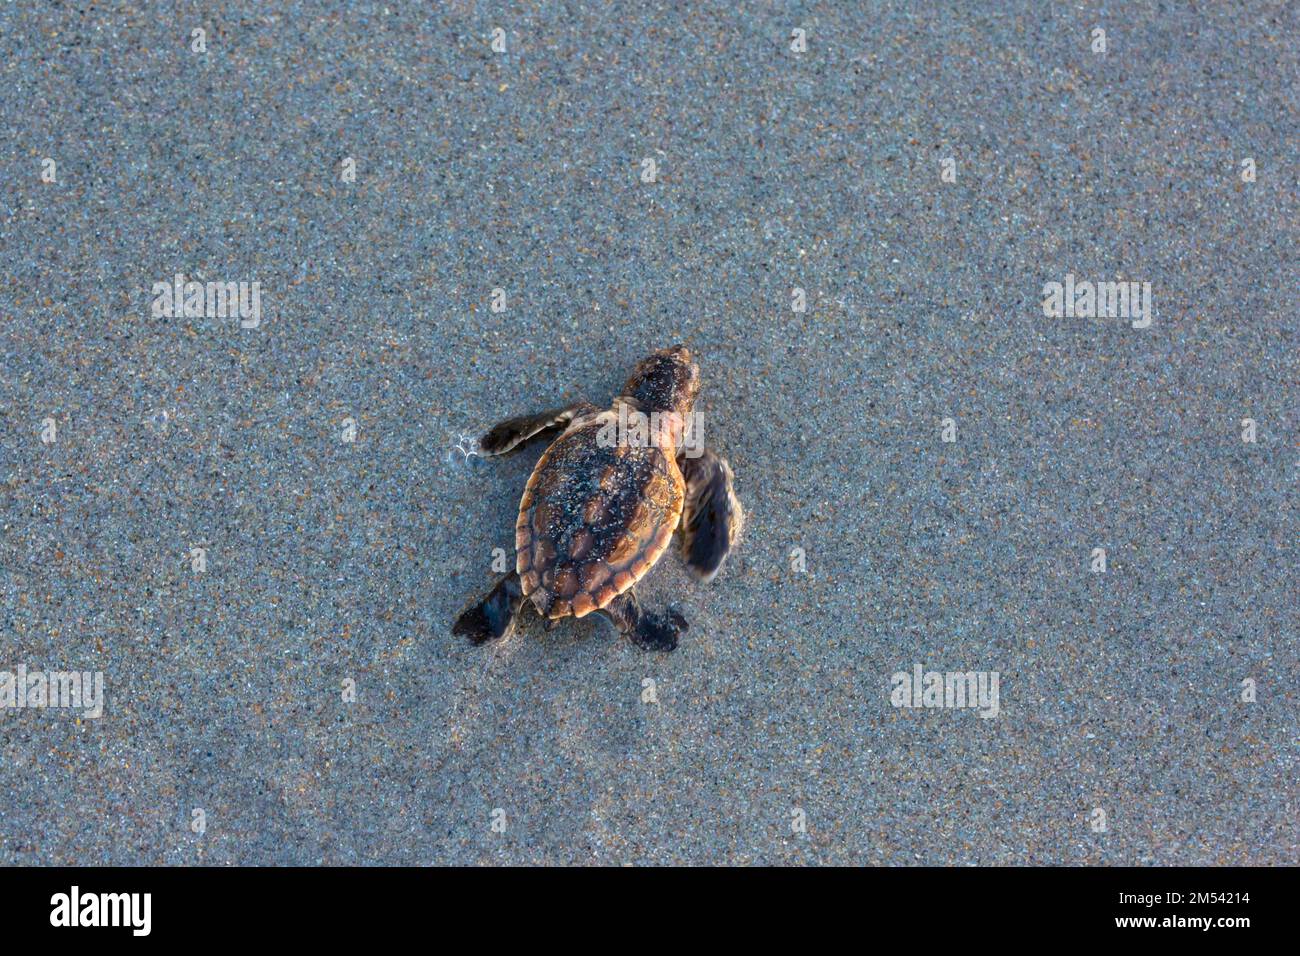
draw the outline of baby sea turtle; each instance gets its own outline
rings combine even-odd
[[[699,370],[685,345],[655,351],[637,365],[610,409],[583,403],[507,420],[490,430],[477,444],[485,456],[501,455],[552,429],[565,428],[537,462],[522,496],[516,527],[516,569],[502,577],[483,599],[461,613],[452,631],[479,643],[509,634],[526,597],[551,626],[565,616],[582,617],[596,611],[641,647],[672,651],[687,624],[680,614],[645,612],[639,605],[634,588],[666,551],[676,528],[682,531],[681,550],[689,570],[702,581],[713,580],[739,536],[744,519],[728,462],[698,445],[693,408],[700,385]]]

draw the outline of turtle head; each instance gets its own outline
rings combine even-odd
[[[690,351],[681,344],[655,351],[637,364],[623,389],[624,396],[633,399],[644,412],[677,412],[683,419],[690,414],[700,387],[699,367],[693,362]]]

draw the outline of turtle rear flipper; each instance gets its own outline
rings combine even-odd
[[[557,427],[566,426],[579,414],[596,408],[588,403],[579,403],[566,407],[550,409],[539,413],[511,418],[496,425],[479,440],[479,450],[486,456],[496,456],[510,451],[532,438]]]
[[[690,627],[680,614],[670,609],[666,614],[643,611],[633,589],[616,596],[607,606],[595,612],[611,622],[620,633],[645,649],[668,652],[677,648],[679,635]]]
[[[523,600],[522,588],[517,573],[512,571],[502,577],[483,599],[462,612],[453,627],[453,634],[468,637],[475,644],[481,644],[489,640],[502,638],[512,631]]]
[[[740,536],[744,521],[744,511],[734,491],[732,473],[727,461],[705,449],[699,457],[691,458],[683,456],[681,466],[687,489],[686,500],[681,519],[683,556],[691,573],[705,582],[711,581],[721,568],[728,554]]]

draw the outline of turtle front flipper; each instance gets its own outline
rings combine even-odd
[[[682,616],[671,609],[665,614],[643,611],[633,589],[619,595],[605,607],[594,612],[611,622],[620,633],[645,649],[667,652],[675,649],[678,644],[678,636],[690,627]]]
[[[699,456],[692,458],[682,455],[680,465],[686,485],[686,499],[681,520],[683,556],[691,573],[705,582],[711,581],[721,568],[728,554],[738,540],[744,523],[744,511],[734,491],[732,472],[727,462],[708,449]]]
[[[494,456],[506,453],[532,438],[557,427],[566,426],[578,415],[586,411],[595,411],[595,407],[587,403],[579,403],[567,407],[550,409],[536,414],[515,417],[499,423],[484,435],[479,441],[479,450],[486,456]]]
[[[453,625],[453,634],[468,637],[475,644],[481,644],[489,640],[501,638],[511,633],[523,600],[522,590],[518,574],[512,571],[502,577],[483,599],[465,610]]]

